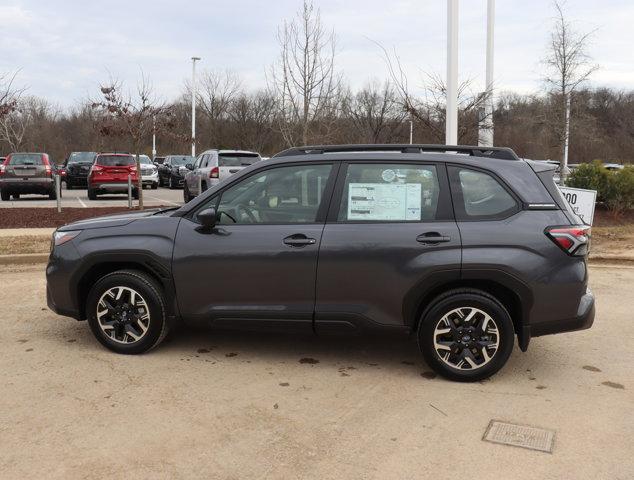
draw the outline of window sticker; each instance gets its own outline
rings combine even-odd
[[[393,221],[406,220],[413,221],[421,219],[421,183],[394,184],[372,183],[350,183],[348,193],[348,220],[372,220]]]

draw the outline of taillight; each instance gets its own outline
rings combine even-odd
[[[47,176],[51,176],[52,172],[52,169],[50,165],[48,164],[45,165],[46,174]]]
[[[589,250],[589,246],[591,235],[591,227],[586,225],[574,225],[576,226],[564,227],[559,226],[546,228],[545,232],[548,237],[563,250],[570,255],[579,256],[583,256],[587,254]]]
[[[209,178],[219,178],[219,167],[216,166],[211,169],[209,173]]]
[[[7,158],[1,165],[0,163],[0,176],[4,175],[5,172],[9,161],[11,159]]]
[[[103,167],[97,164],[93,164],[89,172],[89,176],[91,176],[95,173],[103,171]]]
[[[129,171],[131,172],[135,172],[137,171],[137,167],[133,165],[134,166],[129,166]]]

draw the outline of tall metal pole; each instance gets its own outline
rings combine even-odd
[[[409,144],[411,145],[413,142],[413,120],[410,118],[409,122],[410,126],[409,137]]]
[[[447,0],[447,89],[446,112],[446,138],[445,143],[448,145],[454,145],[458,143],[457,133],[458,119],[458,101],[457,97],[458,85],[458,14],[459,0]]]
[[[564,95],[565,99],[565,120],[564,143],[563,160],[560,169],[560,181],[561,185],[565,185],[566,180],[569,173],[568,162],[569,148],[570,126],[570,92],[568,92]]]
[[[196,93],[196,61],[200,60],[200,57],[192,57],[192,89],[191,93],[192,113],[192,127],[191,138],[192,144],[191,148],[192,156],[196,157],[195,156],[196,147],[195,132],[195,125]]]
[[[152,119],[153,125],[153,130],[152,128],[153,133],[152,140],[152,161],[154,161],[154,159],[156,156],[156,135],[155,120],[154,115]]]
[[[486,59],[486,88],[483,121],[481,122],[478,140],[479,145],[492,147],[494,143],[493,106],[493,77],[494,55],[494,33],[495,11],[495,0],[488,0],[487,5],[487,36]]]

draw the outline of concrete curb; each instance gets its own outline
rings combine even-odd
[[[16,254],[0,255],[0,265],[22,264],[48,263],[49,253],[33,253],[31,254]]]

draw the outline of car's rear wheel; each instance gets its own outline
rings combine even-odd
[[[158,345],[167,336],[168,328],[161,287],[154,280],[143,272],[132,270],[122,270],[106,275],[97,281],[89,293],[86,306],[89,325],[97,340],[112,351],[125,354],[137,354],[145,352]]]
[[[87,193],[88,199],[91,200],[96,200],[97,198],[97,194],[95,190],[91,188],[88,188]]]
[[[19,193],[15,193],[12,195],[14,200],[18,200],[20,199],[20,195]]]
[[[8,191],[4,190],[0,190],[0,197],[2,201],[9,201],[10,199],[10,194]]]
[[[53,189],[49,191],[48,195],[50,200],[56,200],[57,198],[57,193],[54,187]]]
[[[418,331],[419,346],[426,361],[437,373],[451,380],[467,382],[482,380],[492,375],[502,368],[513,350],[514,334],[513,322],[506,308],[494,297],[480,290],[462,289],[448,292],[438,297],[424,313]]]
[[[73,184],[68,181],[66,181],[66,189],[68,190],[72,190],[73,188]]]
[[[137,188],[135,189],[134,189],[132,193],[133,199],[138,200],[139,198],[139,189]]]

